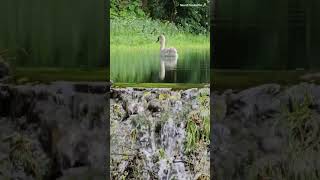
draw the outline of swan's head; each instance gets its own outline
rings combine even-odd
[[[161,44],[165,42],[165,36],[164,35],[160,35],[158,38],[157,42],[161,42],[159,43]]]

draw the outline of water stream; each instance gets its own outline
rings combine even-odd
[[[209,99],[208,91],[202,90],[198,93],[196,89],[183,91],[158,90],[136,91],[120,89],[117,93],[119,93],[119,98],[111,99],[111,168],[113,180],[121,178],[130,179],[157,180],[189,180],[198,179],[198,175],[204,175],[208,177],[209,171],[209,154],[207,141],[197,140],[195,148],[190,152],[187,147],[190,137],[190,131],[188,131],[187,124],[191,117],[200,120],[202,125],[195,125],[195,129],[204,127],[205,118],[201,119],[203,112],[207,112],[209,107],[209,103],[200,103],[199,99]],[[202,116],[209,117],[208,113]],[[203,135],[203,128],[201,132]]]

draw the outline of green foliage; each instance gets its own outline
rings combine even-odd
[[[192,111],[188,116],[187,124],[186,129],[187,134],[186,139],[186,152],[188,152],[188,153],[193,151],[197,148],[199,144],[203,143],[208,144],[210,143],[210,117],[208,116],[201,116],[200,112],[198,111]]]
[[[165,157],[165,152],[163,148],[160,148],[159,151],[159,155],[160,159],[164,159]]]
[[[166,93],[160,93],[159,96],[159,100],[165,100],[169,98],[170,96],[170,94]]]
[[[204,116],[203,123],[203,131],[204,135],[201,137],[203,137],[203,141],[208,142],[209,144],[210,140],[210,118],[211,117],[207,116],[205,118]]]
[[[165,1],[151,0],[147,1],[141,0],[135,0],[131,1],[125,0],[111,0],[110,13],[111,18],[114,19],[120,17],[123,19],[130,19],[136,17],[140,18],[143,17],[149,17],[156,21],[158,20],[164,23],[173,24],[179,29],[186,32],[198,34],[207,34],[209,31],[209,0],[200,0],[196,2],[189,0],[177,0]],[[201,6],[185,7],[184,8],[183,4],[200,4]],[[157,27],[156,25],[152,27]]]
[[[201,107],[209,107],[209,100],[208,96],[198,96],[198,101]]]
[[[140,17],[144,17],[145,15],[145,14],[141,7],[141,1],[139,0],[130,0],[132,1],[126,0],[111,0],[110,3],[110,14],[111,18],[118,16],[121,17],[125,18],[129,18],[133,16]]]
[[[136,142],[137,138],[137,129],[132,129],[132,130],[130,134],[131,138],[133,142]]]
[[[187,127],[186,130],[187,134],[186,141],[186,152],[188,152],[193,151],[196,147],[197,144],[200,139],[200,130],[198,126],[194,121],[195,120],[189,119],[187,123]]]

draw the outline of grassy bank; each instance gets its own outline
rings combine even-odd
[[[166,21],[162,21],[146,17],[140,18],[136,17],[124,18],[116,17],[112,17],[110,22],[111,26],[110,35],[110,40],[111,50],[116,48],[122,49],[130,47],[131,48],[139,48],[143,47],[154,48],[159,48],[159,44],[155,42],[160,34],[165,34],[167,41],[167,46],[174,46],[178,48],[186,47],[209,48],[210,46],[210,42],[209,33],[205,34],[194,34],[187,32],[182,28],[170,22]]]
[[[92,81],[105,81],[107,80],[108,70],[106,69],[91,70],[71,69],[46,68],[16,68],[14,74],[14,82],[19,84],[29,82],[39,82],[46,83],[54,81]]]
[[[200,84],[182,83],[114,83],[113,86],[113,88],[125,88],[129,87],[136,88],[170,88],[174,90],[181,90],[193,88],[203,88],[209,85],[207,84]]]

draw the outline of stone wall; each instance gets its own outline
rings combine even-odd
[[[190,89],[183,91],[174,91],[170,89],[137,89],[127,88],[125,89],[112,89],[110,102],[111,108],[110,114],[111,126],[111,171],[112,179],[174,179],[178,180],[195,179],[209,179],[210,163],[209,141],[210,131],[209,100],[209,88],[197,89]]]
[[[320,165],[318,160],[320,156],[320,146],[319,142],[320,138],[320,85],[302,83],[294,86],[284,87],[277,84],[268,84],[248,89],[238,92],[230,90],[223,92],[211,92],[211,118],[214,122],[212,129],[212,136],[213,153],[211,157],[214,165],[212,169],[215,179],[231,180],[270,179],[319,179],[319,173]]]
[[[12,85],[0,84],[0,91],[0,160],[0,179],[7,179],[7,178],[28,180],[35,179],[88,179],[88,177],[100,179],[105,179],[106,139],[106,121],[108,113],[106,109],[107,100],[105,83],[84,83],[56,82],[51,84],[33,85]]]

